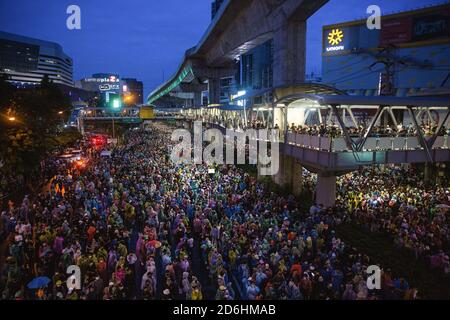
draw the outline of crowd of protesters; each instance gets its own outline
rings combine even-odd
[[[170,128],[165,125],[154,125],[149,131],[128,131],[123,145],[115,147],[110,158],[94,151],[81,162],[58,164],[57,173],[49,185],[49,190],[33,198],[26,196],[20,204],[9,202],[0,218],[2,257],[0,289],[3,299],[66,299],[70,300],[121,299],[186,299],[190,300],[213,299],[225,300],[232,299],[343,299],[347,300],[386,299],[417,299],[420,295],[405,279],[385,268],[382,273],[381,290],[368,290],[366,267],[378,264],[365,254],[345,244],[335,233],[335,226],[341,222],[348,208],[343,203],[327,209],[319,205],[303,213],[293,197],[273,193],[248,174],[233,166],[216,166],[213,173],[204,165],[174,164],[170,158]],[[78,265],[82,274],[80,290],[66,285],[67,267]],[[29,285],[39,277],[49,279],[40,286]],[[348,201],[353,201],[356,190],[348,190]],[[357,216],[358,203],[351,212]]]
[[[447,180],[443,178],[439,183],[435,180],[430,184],[425,183],[424,173],[411,167],[406,168],[398,167],[385,167],[378,169],[367,169],[360,172],[354,172],[343,176],[338,179],[338,202],[344,204],[348,218],[364,226],[372,232],[385,232],[392,236],[397,246],[411,250],[416,258],[428,260],[433,268],[438,269],[446,273],[450,273],[449,257],[450,253],[450,220],[449,216],[450,200],[450,188]]]

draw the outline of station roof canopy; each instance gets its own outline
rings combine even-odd
[[[217,105],[202,107],[193,107],[187,108],[191,110],[208,109],[218,109],[224,111],[243,111],[246,109],[242,106],[235,105],[231,105],[227,104],[229,105]]]
[[[340,105],[350,106],[354,105],[369,106],[402,106],[409,107],[407,106],[416,107],[450,107],[450,99],[446,98],[434,98],[412,97],[379,96],[362,96],[340,95],[295,94],[282,98],[275,103],[280,104],[284,104],[288,105],[295,101],[303,99],[314,101],[323,106]]]
[[[229,111],[242,111],[246,109],[242,106],[234,105],[223,105],[219,107],[220,110]]]
[[[344,96],[340,95],[322,95],[318,100],[319,104],[324,105],[352,105],[393,106],[401,106],[424,107],[450,107],[450,99],[436,98],[428,98],[406,97],[382,96],[352,96],[348,95]]]

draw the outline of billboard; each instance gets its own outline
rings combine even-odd
[[[140,110],[140,119],[145,120],[150,120],[155,118],[154,109],[151,107],[141,107]]]
[[[417,14],[409,16],[410,17],[382,19],[380,37],[380,46],[385,46],[391,44],[400,44],[439,39],[446,38],[450,38],[450,9],[426,14]]]
[[[413,21],[412,17],[405,17],[407,18],[393,19],[388,20],[382,19],[381,23],[380,40],[380,45],[385,46],[391,44],[396,44],[403,43],[411,41],[412,37],[412,31]]]
[[[439,38],[450,37],[450,9],[449,11],[425,16],[421,16],[414,19],[413,34],[413,40],[418,41],[433,39]]]

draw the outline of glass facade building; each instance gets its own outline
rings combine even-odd
[[[236,72],[234,77],[222,78],[220,84],[220,103],[229,103],[241,96],[253,97],[254,101],[248,101],[252,104],[258,104],[262,103],[262,94],[268,92],[273,88],[273,40],[270,40],[250,50],[246,53],[240,56],[235,65]]]
[[[143,104],[143,82],[138,80],[134,78],[123,78],[121,79],[122,85],[122,92],[125,93],[130,93],[133,97],[133,102],[136,104]]]
[[[272,88],[273,82],[273,40],[269,40],[263,44],[251,50],[247,53],[241,56],[240,63],[241,68],[240,77],[240,88],[247,91],[254,91]]]
[[[55,83],[73,86],[73,62],[71,58],[63,52],[62,48],[59,44],[4,32],[0,32],[0,72],[8,75],[13,84],[19,87],[23,87],[32,86],[40,83],[45,74]]]

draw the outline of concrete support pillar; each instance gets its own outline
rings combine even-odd
[[[274,126],[278,124],[279,129],[283,132],[286,124],[285,121],[285,116],[286,108],[285,108],[278,107],[274,108]]]
[[[294,196],[299,196],[302,191],[302,167],[301,163],[294,158],[290,156],[280,154],[280,158],[279,169],[278,173],[272,177],[273,181],[278,185],[282,187],[288,187],[291,191]]]
[[[219,104],[220,102],[220,79],[216,78],[210,78],[208,81],[209,102],[211,104]]]
[[[286,155],[280,154],[280,157],[279,170],[277,174],[273,176],[273,180],[277,185],[282,186],[286,186],[291,185],[292,180],[292,176],[293,158],[290,158],[292,157]]]
[[[194,107],[198,107],[202,106],[202,96],[201,92],[194,92],[194,98],[193,105]]]
[[[276,87],[286,86],[296,84],[304,81],[306,54],[306,20],[302,21],[295,20],[291,21],[288,21],[280,28],[276,32],[274,36],[274,43],[273,86]]]
[[[336,176],[328,176],[318,175],[318,179],[316,189],[316,202],[319,206],[321,204],[327,207],[334,206],[336,199]]]
[[[293,161],[292,170],[292,178],[291,176],[292,182],[292,192],[294,196],[299,196],[301,193],[303,188],[302,179],[303,181],[302,172],[302,166],[299,161],[294,159]]]

